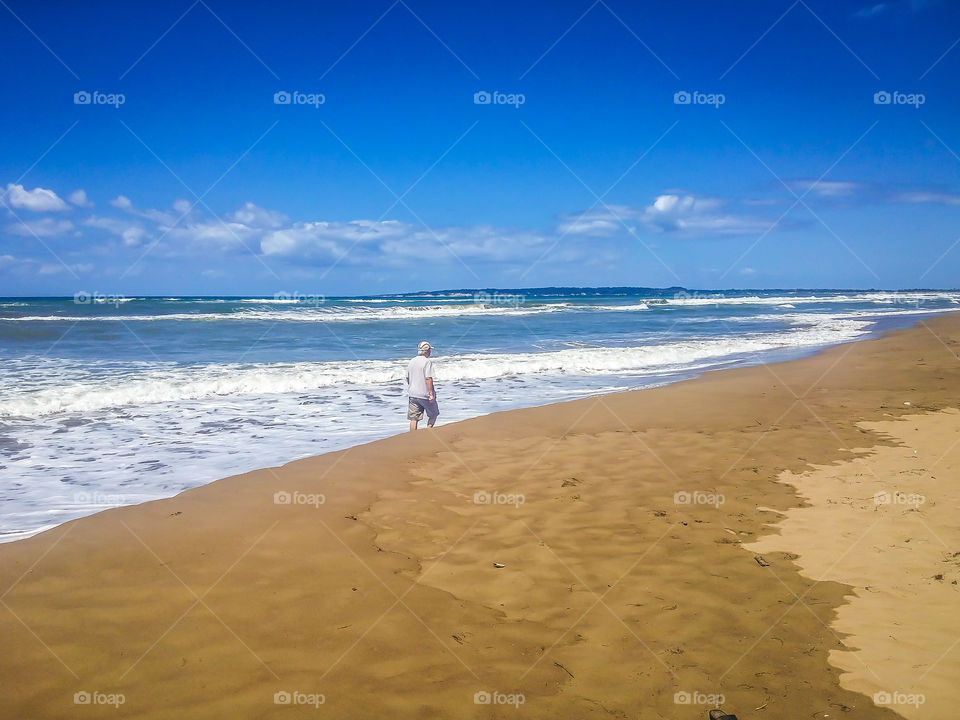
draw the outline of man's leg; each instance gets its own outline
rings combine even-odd
[[[409,430],[412,432],[417,430],[419,421],[422,418],[424,410],[419,401],[409,397],[408,402],[408,419],[410,423]]]

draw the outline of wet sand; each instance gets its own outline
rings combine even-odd
[[[960,318],[951,316],[786,363],[716,372],[675,385],[487,416],[225,479],[166,500],[104,512],[0,548],[1,718],[171,717],[703,718],[717,701],[744,720],[751,718],[938,718],[956,706],[960,627],[948,608],[957,606],[959,485]],[[875,705],[876,692],[924,695],[923,704]],[[875,502],[876,492],[924,495],[925,503]]]

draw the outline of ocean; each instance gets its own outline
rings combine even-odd
[[[433,343],[440,424],[494,412],[673,382],[708,370],[789,359],[895,327],[907,327],[924,316],[960,309],[960,291],[769,291],[707,292],[680,289],[602,288],[551,288],[423,293],[372,297],[332,297],[295,293],[266,297],[128,297],[80,293],[72,298],[0,298],[0,541],[15,540],[106,508],[170,496],[221,477],[371,441],[407,430],[403,371],[422,338]]]

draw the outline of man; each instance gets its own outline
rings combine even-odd
[[[421,341],[418,346],[418,355],[409,362],[406,375],[406,379],[408,387],[408,418],[410,422],[410,431],[415,431],[424,414],[428,415],[427,427],[433,428],[439,413],[433,381],[433,366],[430,357],[433,348],[428,341]]]

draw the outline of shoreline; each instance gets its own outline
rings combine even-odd
[[[781,477],[848,461],[847,448],[892,448],[896,439],[857,425],[960,406],[960,373],[954,349],[933,335],[960,340],[960,320],[954,313],[780,363],[710,371],[693,379],[661,386],[496,413],[218,480],[166,499],[104,511],[0,547],[5,613],[1,624],[10,651],[0,663],[10,681],[9,716],[72,716],[74,691],[124,694],[124,716],[167,717],[186,708],[193,717],[273,713],[275,692],[324,695],[324,711],[360,718],[374,711],[412,717],[489,717],[491,708],[473,702],[476,692],[525,698],[520,709],[528,718],[608,712],[655,717],[704,716],[709,706],[682,707],[723,694],[725,710],[749,717],[762,705],[772,718],[802,707],[833,717],[844,709],[854,717],[898,717],[842,684],[830,654],[849,650],[832,626],[852,587],[833,579],[812,582],[801,572],[796,549],[764,552],[764,567],[743,546],[776,535],[776,523],[803,500]],[[290,502],[275,504],[274,493],[289,493]],[[316,712],[310,704],[290,711]]]
[[[831,344],[781,348],[761,351],[751,359],[740,359],[727,363],[718,362],[711,367],[682,369],[647,378],[648,384],[598,392],[588,388],[581,390],[569,389],[565,398],[551,398],[539,404],[493,409],[484,414],[462,416],[462,407],[454,410],[454,419],[445,424],[456,423],[506,412],[558,404],[593,397],[653,389],[698,379],[706,374],[727,370],[779,364],[814,356],[830,348],[879,337],[888,332],[911,327],[925,320],[960,312],[960,310],[947,311],[940,309],[911,315],[879,316],[870,320],[871,328],[860,338]],[[340,446],[336,443],[329,449],[283,460],[275,464],[231,468],[226,475],[220,474],[210,477],[208,468],[202,484],[177,490],[175,495],[154,496],[152,492],[130,493],[117,486],[102,490],[87,490],[87,485],[67,486],[74,491],[75,505],[96,507],[89,514],[66,518],[53,525],[37,529],[12,529],[0,535],[0,545],[17,542],[54,529],[68,522],[119,507],[126,507],[170,498],[197,487],[240,474],[283,467],[288,464],[331,452],[337,452],[379,441],[393,435],[387,434],[382,436],[369,438],[353,445],[347,444]],[[401,432],[404,422],[396,423],[396,432]],[[170,481],[175,485],[181,485],[174,476]],[[397,417],[401,417],[401,408],[398,404]],[[62,507],[57,507],[58,512],[65,514]],[[77,496],[91,498],[77,500]],[[106,502],[93,502],[98,498]],[[342,441],[351,442],[348,436]],[[611,376],[611,382],[618,377]]]

